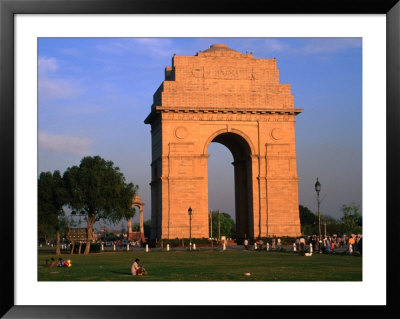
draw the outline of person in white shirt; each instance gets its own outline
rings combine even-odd
[[[131,271],[133,276],[137,275],[139,268],[142,268],[139,265],[139,261],[141,261],[137,258],[133,264],[132,263]]]
[[[248,241],[246,238],[244,241],[244,246],[247,251],[248,249]]]
[[[300,253],[305,251],[306,242],[304,237],[302,237],[299,239],[299,243],[300,249],[299,248],[300,252]]]

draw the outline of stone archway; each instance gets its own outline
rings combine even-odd
[[[210,142],[218,142],[228,147],[234,156],[236,217],[241,237],[245,232],[250,239],[268,236],[300,236],[300,225],[298,205],[298,181],[295,150],[295,116],[303,110],[294,108],[294,101],[288,84],[280,84],[276,59],[255,59],[252,54],[242,54],[220,43],[194,56],[173,56],[172,66],[165,69],[165,80],[156,92],[150,114],[144,122],[152,126],[152,179],[151,183],[152,199],[152,239],[189,238],[189,223],[188,208],[192,207],[192,238],[208,237],[208,201],[207,150]]]
[[[132,218],[128,219],[128,240],[139,240],[142,242],[146,241],[145,240],[144,234],[143,217],[143,208],[144,204],[138,194],[136,194],[133,199],[132,202],[132,207],[138,207],[139,209],[139,232],[133,232],[132,229]]]
[[[235,219],[237,240],[241,241],[246,237],[254,238],[253,215],[253,205],[252,200],[253,196],[253,192],[251,180],[252,173],[251,156],[251,149],[246,139],[236,133],[228,132],[221,132],[220,134],[215,136],[210,142],[219,143],[225,146],[229,149],[233,156],[234,176],[235,202]]]

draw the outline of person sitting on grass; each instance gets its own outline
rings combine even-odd
[[[69,267],[69,261],[67,260],[65,260],[61,258],[59,258],[59,263],[58,261],[57,267]]]
[[[63,259],[61,258],[59,258],[59,263],[58,261],[57,267],[63,267],[64,263]]]
[[[138,257],[132,265],[131,270],[133,276],[140,276],[146,274],[146,270],[141,266],[139,266],[139,261]]]
[[[48,259],[46,259],[46,262],[45,267],[49,267],[52,268],[57,266],[57,262],[53,259],[55,258],[51,258],[51,259],[50,263]]]

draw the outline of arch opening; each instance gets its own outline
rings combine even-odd
[[[210,143],[208,150],[208,160],[207,164],[208,182],[208,211],[226,213],[230,216],[234,223],[236,224],[235,211],[234,181],[233,166],[232,167],[233,158],[232,154],[227,147],[219,143]],[[209,235],[213,238],[217,238],[219,234],[228,238],[236,239],[236,227],[233,229],[226,224],[221,229],[219,233],[218,229],[218,218],[214,215],[214,220],[209,219]],[[214,230],[211,232],[211,227]]]
[[[135,214],[134,217],[131,218],[131,222],[132,226],[131,231],[134,232],[139,232],[140,230],[140,211],[138,206],[133,206],[131,207],[135,210]]]
[[[236,240],[239,244],[246,238],[254,238],[253,215],[253,208],[252,171],[251,150],[249,145],[243,137],[235,133],[227,132],[218,135],[212,139],[211,143],[218,143],[224,145],[231,152],[233,159],[232,165],[234,170],[233,174],[235,211],[234,210],[236,229]]]

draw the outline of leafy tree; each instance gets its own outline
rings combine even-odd
[[[144,221],[143,223],[144,237],[146,238],[150,238],[151,232],[151,219]],[[134,222],[132,229],[133,231],[138,232],[140,231],[140,226],[139,222],[135,223]]]
[[[350,205],[342,205],[341,210],[343,214],[343,217],[341,218],[342,226],[343,233],[347,234],[356,233],[362,233],[362,215],[360,210],[360,206],[353,203]]]
[[[128,234],[131,229],[132,231],[132,219],[136,214],[136,208],[131,206],[130,209],[125,210],[121,211],[121,215],[120,217],[125,219],[127,220],[128,228]],[[139,188],[139,186],[137,185],[133,185],[132,183],[133,187],[133,191],[134,197],[136,195]],[[129,192],[131,191],[128,187],[124,190]]]
[[[220,234],[221,236],[225,236],[228,238],[235,238],[236,236],[236,228],[234,220],[233,220],[229,214],[225,213],[224,212],[220,213],[217,211],[213,211],[212,214],[212,237],[217,238],[219,233],[219,229],[218,220],[220,220]]]
[[[135,187],[132,183],[126,184],[124,175],[121,173],[119,168],[114,166],[113,161],[107,161],[98,156],[92,157],[84,157],[79,166],[74,166],[67,169],[63,176],[69,195],[69,204],[72,209],[83,210],[87,224],[88,241],[92,240],[93,236],[93,226],[98,220],[103,219],[115,223],[132,214],[132,199],[135,194]],[[90,253],[90,245],[86,245],[84,255]]]
[[[55,233],[56,237],[56,254],[60,256],[60,232],[65,230],[67,227],[67,222],[65,218],[65,214],[63,207],[67,202],[67,194],[63,180],[59,171],[57,169],[54,173],[48,172],[42,172],[39,177],[38,182],[38,226],[39,238],[42,234],[46,239],[47,236]]]
[[[341,233],[342,225],[341,227],[341,222],[334,218],[334,217],[327,215],[323,215],[322,213],[321,218],[321,230],[324,235],[324,228],[326,223],[326,225],[327,235],[338,234],[340,235]]]
[[[317,233],[318,231],[318,216],[312,212],[309,208],[305,207],[306,206],[299,205],[300,222],[303,235],[304,234],[310,234]]]
[[[140,226],[139,222],[135,222],[132,227],[132,231],[137,232],[141,231],[140,230]]]
[[[151,232],[151,219],[147,220],[143,222],[144,234],[145,238],[150,238]]]
[[[111,232],[112,233],[106,233],[103,238],[104,241],[114,241],[118,240],[118,238],[115,233]]]

